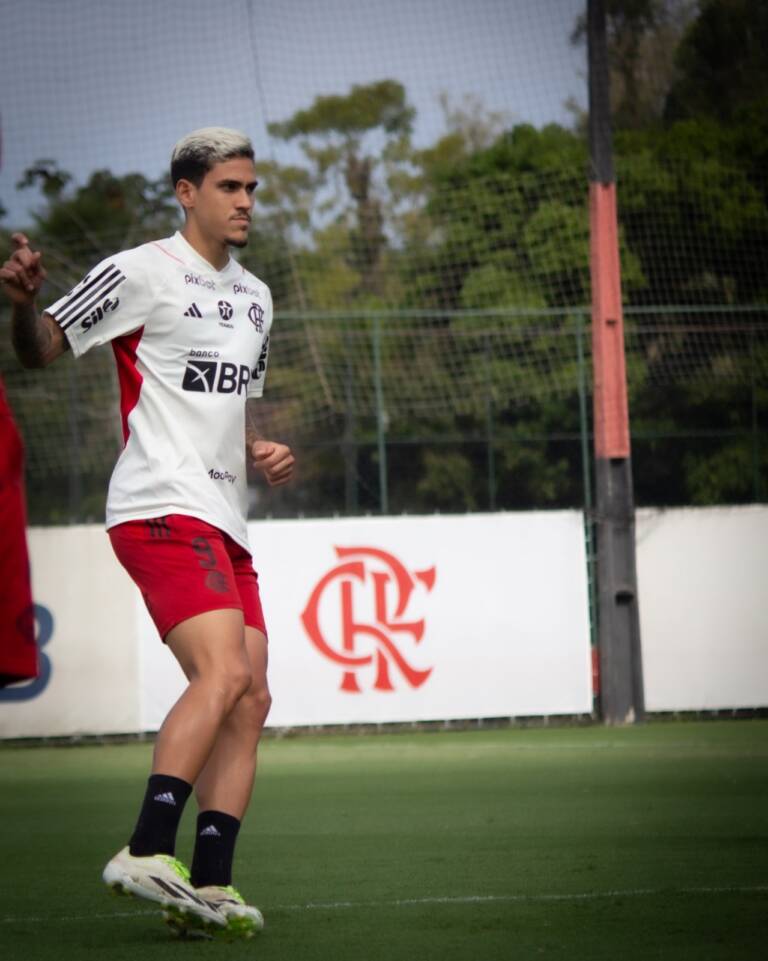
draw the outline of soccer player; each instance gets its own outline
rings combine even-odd
[[[78,285],[38,316],[34,300],[45,276],[40,252],[32,252],[24,234],[13,235],[15,249],[0,271],[0,280],[12,303],[12,335],[17,356],[26,367],[45,367],[70,348],[76,357],[109,341],[116,357],[125,445],[111,477],[107,504],[107,527],[116,555],[138,586],[160,634],[186,674],[188,685],[158,733],[145,797],[129,844],[108,862],[102,877],[109,887],[163,904],[167,921],[181,932],[250,936],[264,924],[260,913],[232,887],[232,862],[238,830],[251,795],[259,739],[270,705],[267,677],[267,636],[246,531],[246,451],[271,486],[285,484],[293,474],[294,458],[288,446],[246,435],[246,400],[263,394],[273,304],[268,287],[230,257],[229,248],[247,245],[256,179],[252,144],[243,134],[223,128],[203,128],[181,139],[172,153],[171,178],[186,221],[174,236],[116,254],[96,265]],[[191,873],[174,857],[176,833],[184,804],[194,788],[199,811]]]

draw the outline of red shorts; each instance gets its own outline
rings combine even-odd
[[[257,575],[253,568],[251,555],[228,535],[208,523],[188,515],[173,514],[160,517],[125,522],[108,530],[113,548],[120,562],[140,589],[150,615],[163,639],[174,626],[194,616],[213,610],[234,608],[242,610],[245,623],[266,635]]]

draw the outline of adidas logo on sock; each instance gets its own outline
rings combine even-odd
[[[194,301],[191,306],[184,312],[184,316],[191,317],[202,318],[202,313]]]
[[[205,828],[200,832],[200,836],[214,836],[221,837],[220,833],[215,826],[216,825],[211,824]]]
[[[170,792],[165,792],[154,796],[153,800],[171,805],[176,806],[175,796]]]

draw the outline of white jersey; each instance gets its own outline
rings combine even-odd
[[[100,263],[75,288],[47,309],[64,332],[76,357],[95,346],[111,341],[118,367],[125,446],[112,473],[107,502],[107,528],[128,521],[177,513],[195,516],[221,529],[247,549],[247,490],[245,470],[245,398],[262,396],[272,318],[272,302],[269,288],[232,259],[218,272],[177,233],[173,237],[116,254]]]

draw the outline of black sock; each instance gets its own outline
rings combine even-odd
[[[235,844],[240,826],[240,821],[236,818],[220,811],[205,811],[198,814],[195,844],[191,870],[191,884],[196,887],[215,885],[226,886],[232,883],[232,866]]]
[[[130,853],[135,856],[144,856],[158,854],[174,855],[177,830],[185,804],[192,790],[191,785],[185,781],[169,775],[153,774],[148,778],[148,784],[142,807],[129,847]]]

